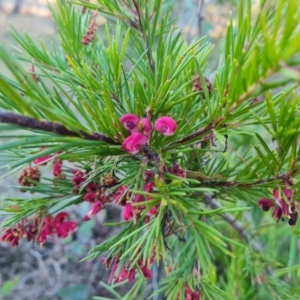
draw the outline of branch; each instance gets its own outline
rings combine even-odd
[[[141,31],[142,32],[146,48],[147,53],[146,51],[148,61],[151,69],[154,74],[155,71],[155,67],[154,62],[152,58],[150,46],[148,38],[144,29],[144,27],[142,23],[142,17],[139,5],[137,1],[135,0],[133,0],[133,4],[136,10],[136,13],[138,17],[139,26]]]
[[[115,141],[107,136],[99,133],[94,132],[90,133],[87,133],[81,130],[77,132],[70,130],[61,124],[48,121],[43,121],[45,120],[40,121],[33,118],[9,112],[0,111],[0,123],[14,124],[24,128],[27,128],[50,132],[65,136],[70,136],[77,137],[88,140],[99,140],[109,144],[116,145],[120,144]]]
[[[291,174],[284,174],[277,177],[273,177],[268,179],[262,179],[255,181],[251,183],[246,183],[230,181],[219,181],[211,180],[213,181],[206,180],[204,179],[210,179],[208,176],[206,177],[203,176],[202,178],[198,174],[203,174],[199,172],[195,172],[193,173],[199,176],[196,178],[200,181],[206,181],[200,184],[201,185],[212,185],[228,187],[229,187],[250,188],[256,185],[257,185],[265,183],[270,183],[274,181],[281,180],[283,184],[292,186],[294,184],[291,180]],[[187,172],[187,178],[190,173],[190,177],[195,179],[195,177],[191,177],[193,176],[192,172]],[[217,177],[214,178],[218,179]],[[205,180],[201,180],[201,179],[203,179]]]
[[[198,20],[198,29],[199,35],[201,38],[202,34],[202,23],[203,19],[204,19],[202,14],[202,10],[204,6],[204,0],[198,0],[197,4],[196,13]]]
[[[210,123],[208,126],[203,129],[199,129],[199,130],[189,135],[184,138],[173,143],[174,144],[180,144],[194,139],[199,136],[200,136],[208,132],[212,129],[214,128],[213,123]]]
[[[244,240],[252,247],[255,252],[260,252],[264,250],[263,246],[253,233],[252,232],[251,237],[246,231],[244,225],[236,220],[234,216],[228,213],[223,213],[222,218],[236,230],[240,237]],[[204,198],[204,201],[212,207],[218,209],[223,207],[218,201],[211,196],[206,194]],[[272,276],[273,272],[272,268],[268,265],[266,265],[265,269],[268,275]]]

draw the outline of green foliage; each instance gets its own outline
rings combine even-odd
[[[91,250],[86,259],[97,258],[105,253],[107,261],[118,261],[116,276],[128,265],[137,269],[136,280],[129,292],[122,296],[104,284],[107,290],[120,299],[142,299],[146,284],[140,260],[150,266],[150,260],[163,265],[165,275],[152,295],[163,294],[168,299],[185,299],[188,290],[201,292],[201,299],[299,299],[298,249],[299,223],[288,229],[286,224],[276,224],[263,216],[256,206],[258,198],[271,198],[275,188],[283,195],[284,188],[294,191],[293,209],[288,218],[298,213],[299,179],[299,83],[297,55],[300,51],[299,29],[300,9],[298,0],[261,1],[259,13],[253,18],[251,1],[240,0],[236,26],[233,17],[229,20],[223,52],[217,69],[210,74],[209,69],[212,46],[204,37],[188,45],[169,14],[172,1],[162,0],[149,1],[145,0],[98,0],[96,4],[81,0],[62,5],[59,0],[50,10],[57,25],[61,43],[49,51],[42,42],[38,45],[26,34],[22,35],[12,28],[11,32],[25,54],[15,56],[18,60],[34,64],[36,71],[29,73],[23,70],[5,49],[0,48],[0,57],[13,76],[0,75],[0,107],[6,112],[13,112],[42,122],[39,128],[14,122],[1,121],[1,135],[0,150],[7,155],[7,167],[13,171],[22,168],[38,158],[51,154],[58,158],[75,164],[78,168],[90,171],[85,183],[102,180],[108,174],[114,174],[118,179],[117,184],[106,188],[105,193],[116,193],[120,187],[126,186],[130,194],[123,193],[120,199],[140,210],[136,219],[106,225],[120,227],[120,231]],[[72,194],[72,167],[64,167],[64,178],[46,179],[22,190],[44,194],[30,198],[4,199],[0,208],[9,216],[2,224],[3,228],[13,226],[28,216],[53,214],[84,201],[83,186],[78,194]],[[127,113],[150,118],[152,126],[159,117],[168,116],[176,120],[177,128],[174,135],[165,136],[153,131],[147,145],[137,154],[132,155],[120,147],[129,134],[119,119]],[[96,11],[107,18],[101,36],[96,34],[88,45],[81,42],[93,20]],[[144,190],[146,170],[153,170],[155,189],[151,191]],[[43,129],[43,119],[62,125],[58,131]],[[171,170],[175,163],[185,175],[180,176]],[[78,290],[63,291],[66,299]],[[153,208],[157,208],[157,214],[146,220]],[[143,201],[133,202],[136,195],[143,195]],[[62,134],[62,128],[73,134]],[[84,13],[80,5],[88,10]]]

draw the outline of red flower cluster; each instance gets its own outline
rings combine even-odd
[[[77,226],[76,222],[66,221],[68,217],[67,212],[60,212],[54,217],[48,215],[44,217],[35,218],[34,220],[23,220],[19,223],[13,228],[6,229],[2,235],[1,240],[3,241],[10,242],[11,246],[13,247],[18,245],[21,238],[25,238],[29,241],[37,241],[42,244],[46,241],[49,236],[53,238],[55,234],[60,238],[66,238],[70,233],[74,231]]]
[[[88,171],[83,172],[77,169],[72,170],[73,175],[72,182],[74,185],[73,193],[78,193],[81,186],[84,186],[84,191],[86,192],[84,196],[84,200],[92,204],[90,209],[84,217],[84,220],[87,221],[94,217],[97,213],[101,211],[106,203],[110,203],[113,201],[113,197],[114,193],[106,193],[105,187],[109,187],[115,185],[117,182],[113,175],[109,174],[105,177],[104,183],[104,187],[99,187],[97,183],[92,181],[86,184],[86,178],[88,174]]]
[[[298,218],[298,213],[299,209],[295,204],[293,200],[293,196],[294,194],[292,190],[286,188],[281,190],[281,194],[278,189],[274,189],[273,194],[273,196],[274,200],[269,199],[265,198],[261,199],[258,201],[258,205],[265,211],[269,211],[270,207],[275,207],[272,217],[277,220],[279,220],[284,217],[288,217],[288,224],[293,227],[296,223]]]
[[[189,284],[185,284],[185,289],[184,287],[185,293],[185,300],[200,300],[200,292],[196,292],[191,289],[188,285]]]
[[[118,275],[116,277],[116,273],[118,269],[120,260],[119,261],[119,256],[116,256],[110,260],[109,260],[104,257],[102,258],[102,262],[107,269],[111,267],[111,273],[108,282],[110,283],[114,282],[115,283],[119,283],[125,281],[127,278],[130,283],[135,282],[135,278],[136,270],[139,268],[146,279],[151,279],[152,277],[152,272],[150,269],[150,265],[152,265],[154,261],[154,253],[150,258],[149,262],[145,263],[142,259],[137,260],[137,265],[132,265],[131,261],[129,264],[123,266],[121,270]]]
[[[125,114],[120,120],[123,126],[132,134],[124,140],[122,144],[122,148],[128,152],[132,154],[138,153],[143,145],[146,145],[149,139],[152,129],[151,123],[149,118],[143,118],[141,119],[137,116],[133,114]],[[156,121],[154,125],[154,129],[158,131],[164,135],[173,135],[176,129],[177,124],[172,118],[165,116],[160,118]]]
[[[21,186],[26,186],[30,187],[31,186],[35,186],[39,181],[40,183],[40,175],[41,177],[40,171],[38,167],[26,166],[21,172],[21,173],[18,178],[18,181]],[[25,192],[25,190],[22,190],[20,191]]]
[[[53,162],[52,173],[55,178],[64,178],[64,175],[62,170],[63,162],[63,161],[57,158],[54,158]],[[46,163],[54,156],[52,155],[45,155],[47,156],[40,157],[34,160],[34,162],[36,165],[40,165],[44,166],[48,164]]]
[[[147,207],[144,205],[136,206],[131,203],[136,203],[143,202],[147,200],[152,200],[150,196],[145,196],[137,194],[132,197],[132,193],[128,191],[128,187],[122,186],[114,193],[114,199],[117,205],[120,205],[124,207],[123,212],[123,217],[125,221],[133,220],[135,222],[140,215],[143,210]],[[153,181],[155,173],[149,170],[144,173],[144,184],[143,189],[145,192],[152,193],[154,189],[155,185],[154,180]],[[156,216],[158,213],[158,209],[157,205],[150,208],[146,214],[145,222],[149,222],[151,217],[152,216]],[[132,199],[132,202],[128,202]]]
[[[91,43],[94,39],[94,35],[97,29],[97,25],[96,21],[97,13],[95,13],[92,19],[87,31],[83,37],[81,41],[82,44],[87,45]]]

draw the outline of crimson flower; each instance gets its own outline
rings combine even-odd
[[[38,165],[46,165],[48,160],[53,156],[51,155],[45,155],[47,156],[40,157],[34,160],[34,163]]]
[[[85,193],[84,200],[84,201],[91,202],[89,203],[94,203],[96,201],[97,195],[95,192],[91,191],[89,192],[86,194]]]
[[[128,277],[128,281],[131,283],[135,281],[135,275],[136,271],[133,267],[133,269],[130,269],[129,272]]]
[[[124,205],[123,213],[123,217],[125,221],[129,221],[130,220],[134,217],[133,208],[131,204],[130,203],[126,203],[125,207]]]
[[[72,232],[76,229],[77,225],[75,222],[65,220],[68,218],[68,214],[65,212],[59,212],[54,218],[50,215],[44,218],[43,221],[44,222],[38,240],[40,243],[44,243],[46,240],[47,236],[55,234],[57,234],[57,236],[61,238],[65,238]]]
[[[114,194],[114,199],[116,204],[121,206],[125,206],[126,202],[126,197],[125,193],[127,192],[128,188],[127,186],[120,186],[116,191]],[[121,197],[122,199],[120,202]]]
[[[287,216],[292,213],[292,208],[293,202],[292,197],[293,199],[293,191],[288,189],[282,189],[280,195],[278,189],[275,189],[273,192],[273,196],[276,203],[282,210],[282,216]]]
[[[152,277],[152,273],[150,269],[145,265],[146,266],[141,267],[141,272],[142,270],[143,276],[147,279],[151,279]]]
[[[137,132],[135,133],[134,133],[125,139],[122,144],[122,148],[128,152],[132,154],[136,154],[137,153],[141,150],[141,146],[146,144],[147,142],[147,137],[141,133]]]
[[[258,201],[258,205],[265,211],[269,211],[270,207],[275,207],[272,216],[275,220],[279,220],[284,217],[288,217],[288,224],[293,227],[296,223],[298,218],[298,212],[299,208],[295,206],[295,204],[293,200],[293,196],[294,194],[292,190],[285,188],[283,188],[280,193],[278,189],[274,189],[273,194],[274,201],[270,199],[263,198]]]
[[[120,272],[116,280],[115,279],[115,283],[119,283],[122,282],[126,280],[129,274],[129,270],[128,269],[123,267]]]
[[[152,129],[151,124],[149,118],[142,118],[141,121],[141,123],[143,131],[144,134],[148,135],[150,134]]]
[[[160,118],[155,122],[154,126],[155,130],[159,131],[160,133],[164,135],[169,136],[173,135],[176,129],[177,125],[174,119],[173,119],[169,117],[165,116]]]
[[[129,132],[134,133],[138,132],[138,126],[140,121],[139,117],[134,114],[126,114],[120,118],[120,120],[123,125]]]
[[[53,176],[55,177],[59,177],[62,173],[62,161],[58,159],[55,159],[54,162],[52,172],[53,172]]]
[[[264,199],[260,199],[258,202],[258,205],[263,209],[261,210],[268,211],[269,211],[270,208],[274,206],[274,202],[272,200],[263,198]]]
[[[84,215],[84,220],[87,221],[91,220],[92,216],[93,217],[99,212],[103,209],[103,205],[102,202],[98,201],[96,202],[95,202],[85,216]]]

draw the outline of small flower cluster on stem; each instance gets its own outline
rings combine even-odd
[[[77,225],[76,223],[71,221],[67,221],[69,215],[65,212],[59,212],[54,218],[50,215],[39,217],[35,217],[30,220],[24,219],[13,228],[6,229],[2,235],[0,240],[10,243],[12,247],[19,245],[19,240],[23,238],[27,239],[29,241],[36,241],[42,244],[46,242],[47,238],[55,239],[55,235],[60,238],[65,238],[76,229]]]
[[[94,39],[94,35],[97,30],[97,24],[96,22],[97,12],[93,17],[87,31],[83,37],[81,41],[82,44],[87,45],[91,43]]]
[[[132,154],[136,154],[136,153],[140,152],[142,146],[146,145],[149,141],[153,128],[159,132],[163,135],[169,136],[174,134],[176,130],[177,125],[175,121],[171,118],[166,116],[161,117],[155,122],[153,127],[152,127],[150,119],[148,117],[140,119],[139,117],[133,114],[125,114],[120,120],[123,126],[132,134],[124,140],[122,144],[122,148],[128,152]]]
[[[270,207],[274,207],[274,210],[272,216],[275,220],[279,220],[284,218],[287,217],[288,219],[288,223],[291,227],[295,225],[298,218],[298,214],[299,208],[295,203],[293,200],[294,193],[291,189],[285,188],[280,191],[278,189],[274,189],[273,192],[273,199],[274,200],[265,198],[259,200],[258,205],[265,211],[269,211]]]
[[[111,174],[106,175],[104,182],[104,186],[99,188],[97,182],[91,181],[86,183],[89,172],[87,171],[81,171],[75,168],[72,172],[73,174],[72,183],[74,186],[73,193],[78,194],[81,187],[83,187],[82,192],[85,193],[83,200],[92,204],[90,209],[84,217],[84,220],[87,221],[91,220],[93,217],[103,209],[105,204],[109,204],[110,205],[113,200],[114,192],[107,193],[105,189],[106,187],[110,187],[117,184],[117,179]]]
[[[131,283],[135,281],[135,277],[137,269],[141,269],[140,270],[143,275],[145,279],[151,279],[152,277],[152,272],[150,268],[154,261],[155,249],[155,247],[150,258],[147,262],[143,261],[143,259],[142,258],[138,259],[137,263],[138,264],[134,265],[130,262],[124,265],[118,274],[116,274],[119,266],[120,261],[119,257],[121,256],[119,254],[110,259],[103,257],[101,261],[106,268],[111,268],[111,273],[108,282],[110,283],[115,282],[113,283],[118,283],[122,282],[126,280]]]
[[[134,220],[132,221],[136,222],[137,218],[141,215],[142,211],[146,209],[146,205],[131,205],[142,202],[153,199],[149,196],[145,196],[138,194],[132,195],[132,193],[128,191],[128,186],[121,186],[115,193],[114,197],[116,204],[124,207],[123,212],[123,217],[125,221]],[[152,193],[154,189],[155,185],[154,180],[154,172],[149,170],[144,173],[144,184],[143,189],[145,192]],[[145,221],[147,224],[150,220],[151,216],[157,216],[158,210],[158,204],[150,208],[147,212],[145,217]],[[130,201],[131,197],[134,200]]]
[[[200,292],[193,291],[189,286],[188,284],[185,284],[184,290],[185,292],[185,300],[200,300]]]

